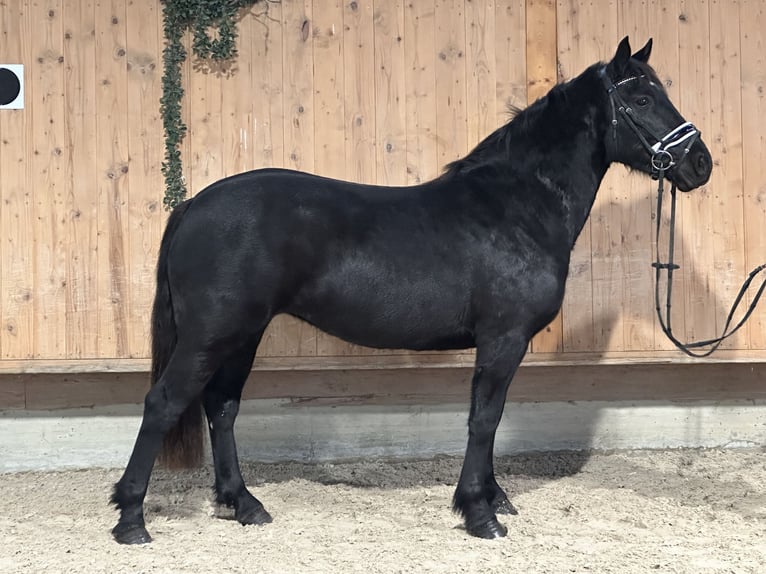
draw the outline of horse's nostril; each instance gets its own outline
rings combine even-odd
[[[703,174],[708,172],[710,167],[709,162],[707,157],[705,153],[700,153],[697,158],[695,164],[696,170],[699,174]]]

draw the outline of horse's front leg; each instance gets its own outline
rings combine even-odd
[[[495,481],[491,462],[495,433],[503,412],[508,386],[526,351],[528,339],[520,334],[513,333],[491,339],[477,346],[477,361],[472,383],[472,396],[469,420],[469,438],[464,463],[453,501],[453,509],[463,516],[467,532],[473,535],[484,538],[494,538],[506,536],[507,530],[496,518],[495,511],[507,503],[507,498]]]
[[[488,463],[490,471],[486,483],[485,492],[487,496],[487,500],[495,514],[517,515],[518,511],[510,501],[505,492],[498,484],[495,477],[493,460],[494,456],[494,434],[493,436],[492,443],[489,450]]]

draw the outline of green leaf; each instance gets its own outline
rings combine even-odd
[[[201,59],[211,59],[219,63],[234,59],[237,55],[237,13],[244,8],[249,8],[261,0],[163,0],[163,27],[166,44],[163,53],[162,95],[160,101],[160,109],[165,136],[165,159],[161,166],[166,188],[163,202],[168,210],[183,202],[187,193],[184,179],[180,148],[187,131],[181,115],[184,92],[182,81],[182,66],[188,56],[182,39],[188,30],[192,32],[192,54]]]

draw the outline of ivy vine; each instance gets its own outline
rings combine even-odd
[[[237,20],[240,10],[248,9],[261,0],[163,0],[163,23],[165,42],[163,57],[162,95],[160,101],[160,109],[165,135],[165,160],[161,164],[166,186],[163,202],[167,209],[173,208],[185,199],[187,193],[183,174],[180,147],[188,128],[182,120],[182,101],[184,94],[182,82],[182,67],[188,55],[183,43],[184,34],[190,30],[192,34],[192,52],[198,58],[219,64],[236,58]]]

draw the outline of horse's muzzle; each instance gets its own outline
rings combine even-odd
[[[711,175],[713,164],[712,158],[706,146],[701,140],[697,140],[688,154],[674,169],[671,178],[679,189],[684,192],[690,191],[699,187],[707,183]]]

